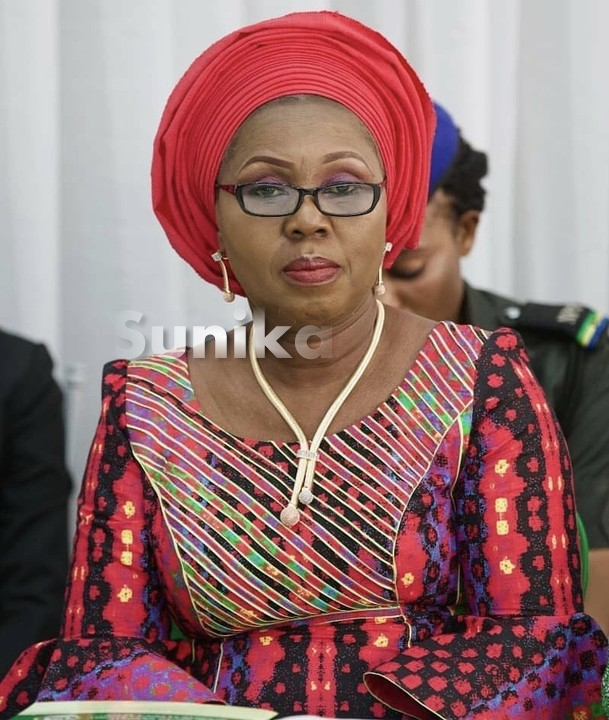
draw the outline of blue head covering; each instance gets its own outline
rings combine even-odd
[[[432,195],[447,172],[455,159],[459,143],[460,132],[449,113],[435,101],[434,106],[436,114],[436,126],[432,150],[431,167],[428,198]]]

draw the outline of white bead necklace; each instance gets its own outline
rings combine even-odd
[[[301,427],[273,390],[261,371],[255,352],[254,333],[254,323],[250,328],[249,357],[254,376],[265,395],[293,431],[300,445],[297,455],[299,459],[297,473],[291,498],[288,505],[281,511],[280,520],[286,527],[292,527],[300,521],[299,502],[304,505],[310,504],[314,498],[312,490],[319,446],[331,422],[367,368],[379,343],[383,328],[385,315],[383,304],[377,299],[377,310],[372,338],[366,352],[345,386],[328,409],[315,432],[310,445]]]

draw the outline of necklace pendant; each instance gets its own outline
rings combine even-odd
[[[314,500],[314,496],[310,489],[304,488],[300,493],[298,498],[300,503],[304,505],[309,505]]]
[[[297,451],[296,456],[300,459],[304,459],[310,461],[316,461],[319,457],[317,451],[311,450],[301,448]]]
[[[296,525],[300,519],[300,513],[294,505],[290,504],[281,511],[280,516],[280,522],[287,527],[292,527]]]

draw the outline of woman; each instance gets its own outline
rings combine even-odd
[[[60,640],[25,653],[0,688],[8,714],[36,699],[171,699],[270,708],[283,715],[307,713],[331,717],[565,717],[598,701],[608,641],[582,609],[572,488],[564,440],[535,382],[517,335],[432,322],[381,305],[380,267],[416,242],[425,208],[434,116],[427,93],[405,60],[380,35],[341,15],[323,12],[292,15],[251,26],[222,39],[194,62],[169,99],[155,144],[153,191],[155,211],[178,252],[229,298],[240,291],[265,318],[266,342],[259,327],[250,329],[244,358],[237,337],[224,356],[207,345],[204,358],[189,350],[106,367],[102,415],[83,482],[71,580]],[[256,348],[275,340],[284,356],[257,357]],[[303,348],[301,333],[312,325],[318,335]],[[173,628],[186,638],[171,640]]]

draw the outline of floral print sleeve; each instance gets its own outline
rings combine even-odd
[[[150,530],[155,509],[155,497],[131,453],[125,427],[125,388],[127,362],[119,361],[104,368],[102,411],[90,452],[78,502],[78,518],[69,584],[60,639],[37,644],[24,652],[0,685],[0,718],[10,718],[34,701],[103,699],[162,700],[201,702],[217,701],[213,693],[193,675],[196,666],[192,643],[185,640],[170,640],[171,625],[152,552]]]
[[[603,716],[600,704],[600,678],[607,660],[607,640],[595,622],[582,612],[582,597],[574,499],[569,458],[563,435],[529,366],[525,351],[517,335],[507,329],[494,332],[484,345],[478,361],[471,433],[453,493],[463,589],[467,610],[441,633],[410,647],[366,676],[368,688],[388,705],[418,718],[522,718],[583,719]]]

